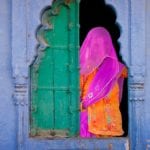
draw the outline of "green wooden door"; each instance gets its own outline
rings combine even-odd
[[[38,55],[37,57],[31,66],[30,72],[31,74],[31,118],[31,133],[30,131],[31,136],[62,137],[73,136],[78,135],[79,125],[79,85],[78,50],[79,46],[78,37],[78,3],[74,0],[56,0],[53,4],[51,8],[47,9],[42,16],[42,24],[37,32],[37,39],[39,40]]]

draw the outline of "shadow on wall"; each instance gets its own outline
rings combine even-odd
[[[121,56],[119,54],[120,47],[120,43],[118,42],[118,38],[119,38],[121,33],[119,24],[116,22],[117,16],[114,8],[110,5],[106,5],[104,0],[81,0],[80,5],[80,45],[81,45],[86,35],[90,29],[94,27],[101,26],[105,27],[109,32],[111,34],[112,40],[118,56],[119,60],[122,62]],[[127,136],[128,132],[128,105],[127,101],[128,97],[127,80],[128,79],[125,79],[124,86],[124,88],[122,100],[120,107],[122,115],[124,134],[124,136]]]

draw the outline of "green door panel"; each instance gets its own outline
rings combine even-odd
[[[30,68],[31,78],[31,118],[30,116],[31,124],[31,130],[30,132],[31,136],[41,136],[52,137],[57,136],[61,137],[72,136],[77,136],[79,131],[79,76],[78,51],[79,45],[78,38],[78,2],[74,0],[66,1],[68,0],[56,0],[53,4],[51,8],[45,10],[42,16],[42,24],[37,32],[37,38],[39,42],[38,55],[33,63]]]

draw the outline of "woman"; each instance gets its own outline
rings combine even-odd
[[[127,76],[127,72],[125,66],[118,61],[112,42],[110,35],[106,29],[102,27],[96,27],[91,30],[88,34],[81,47],[80,52],[80,76],[81,98],[81,107],[80,124],[81,122],[80,129],[80,137],[89,137],[112,136],[119,136],[123,134],[122,125],[121,112],[120,114],[119,106],[121,99],[122,92],[123,78]]]

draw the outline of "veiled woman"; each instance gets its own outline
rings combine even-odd
[[[122,90],[123,80],[127,75],[127,71],[125,66],[121,63],[120,63],[118,59],[109,33],[105,28],[101,27],[97,27],[90,30],[85,39],[81,47],[80,52],[80,77],[81,97],[80,95],[81,103],[80,128],[80,137],[89,137],[112,136],[119,136],[123,134],[122,125],[122,119],[119,107],[121,99],[122,94]]]

